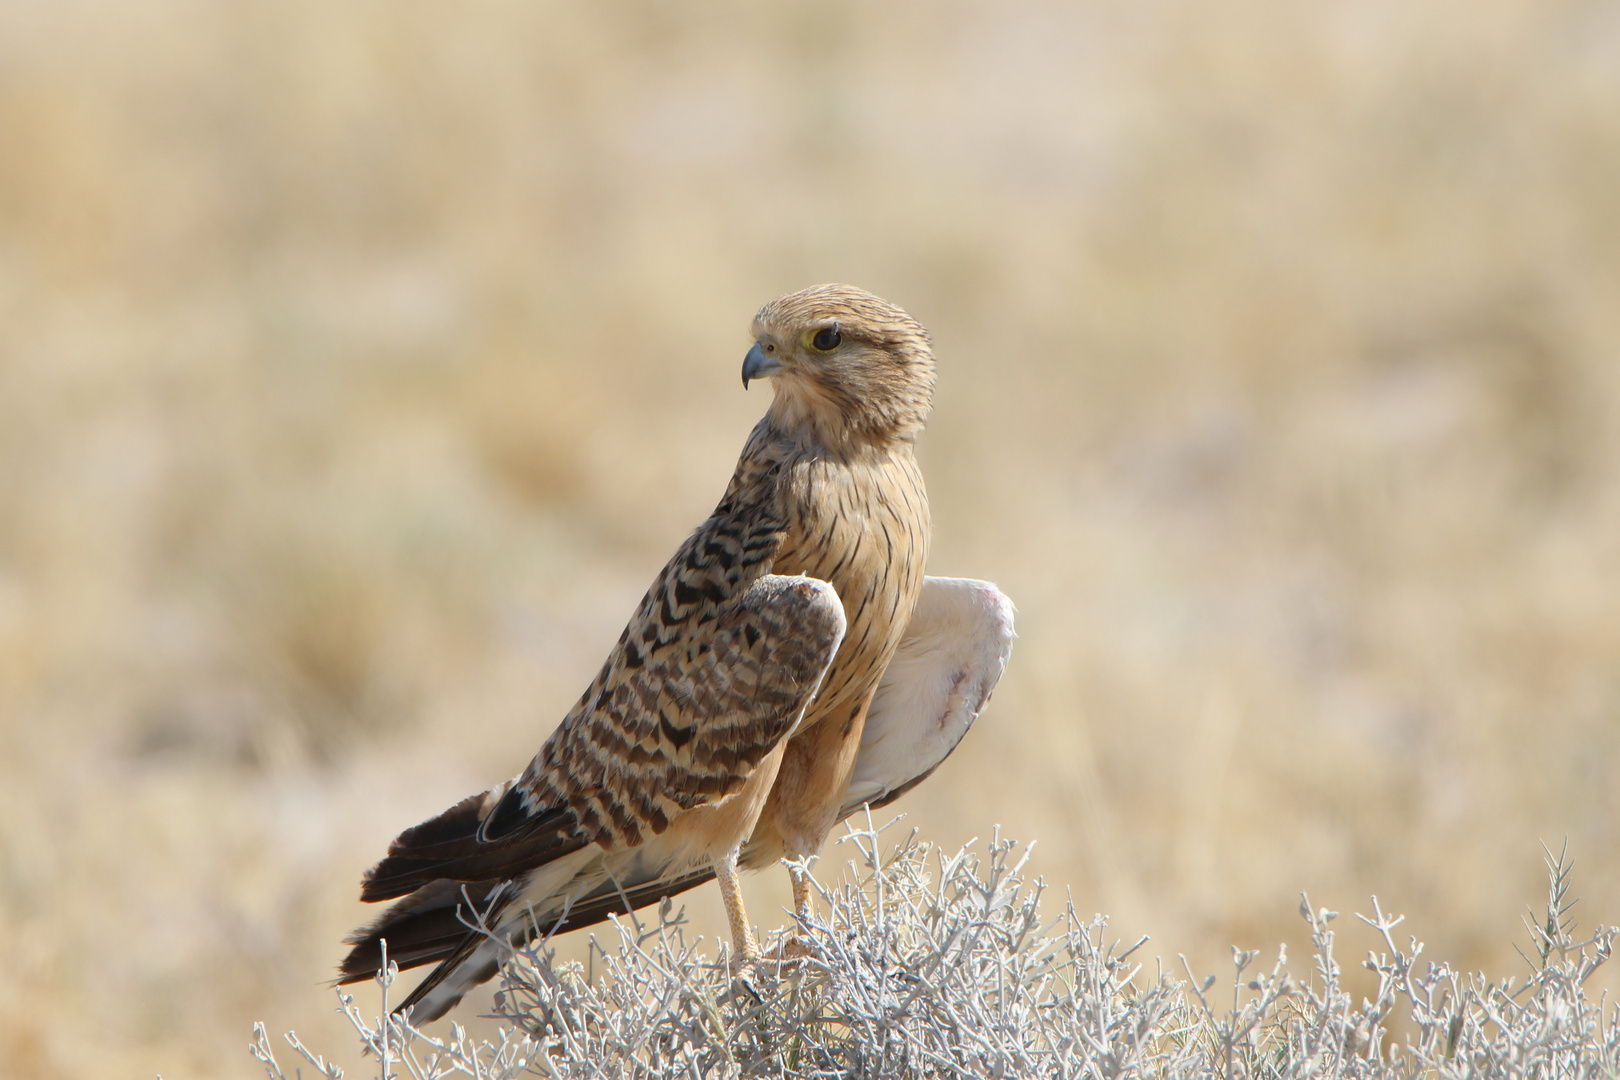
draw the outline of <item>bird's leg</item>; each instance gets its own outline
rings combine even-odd
[[[795,913],[800,932],[802,935],[814,913],[813,882],[807,862],[794,861],[788,864],[795,907]]]
[[[759,950],[741,898],[737,866],[740,844],[733,847],[715,862],[715,874],[732,932],[734,944],[741,962],[745,965],[753,965],[759,959]]]
[[[792,860],[787,863],[794,898],[795,926],[793,933],[780,945],[778,952],[781,960],[794,960],[815,954],[809,930],[809,920],[814,914],[813,879],[810,872],[808,860]]]

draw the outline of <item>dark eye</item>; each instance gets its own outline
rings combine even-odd
[[[841,335],[836,323],[834,325],[822,328],[816,332],[811,341],[812,346],[817,350],[823,352],[829,352],[841,345]]]

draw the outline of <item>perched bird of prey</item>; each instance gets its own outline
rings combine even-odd
[[[987,699],[1011,653],[1012,605],[988,582],[924,578],[930,514],[913,447],[930,410],[935,374],[927,333],[899,307],[848,285],[823,285],[776,298],[758,312],[741,377],[774,380],[773,404],[749,437],[722,500],[658,575],[591,685],[519,776],[402,833],[362,882],[363,901],[397,900],[381,918],[352,937],[339,981],[367,979],[380,967],[383,939],[399,967],[439,964],[402,1004],[418,1022],[435,1019],[495,972],[511,946],[541,934],[584,926],[715,878],[722,894],[737,954],[750,963],[759,952],[738,891],[737,871],[815,854],[836,822],[865,804],[882,805],[924,778],[952,751]],[[797,865],[792,871],[797,915],[810,916],[812,883]]]

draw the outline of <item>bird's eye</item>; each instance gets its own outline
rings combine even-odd
[[[841,343],[841,335],[837,325],[833,324],[818,330],[811,339],[812,347],[821,352],[829,352],[837,348]]]

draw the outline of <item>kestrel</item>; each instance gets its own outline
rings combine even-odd
[[[931,407],[935,367],[925,329],[898,307],[849,285],[822,285],[776,298],[758,312],[741,377],[773,379],[773,404],[751,434],[721,502],[659,573],[593,682],[519,776],[402,833],[363,880],[363,901],[397,900],[377,922],[352,936],[339,981],[367,979],[381,966],[381,940],[400,968],[439,963],[402,1005],[418,1023],[437,1018],[495,972],[510,946],[562,929],[584,926],[716,878],[738,955],[750,963],[759,952],[738,891],[737,871],[815,854],[835,823],[863,805],[883,805],[923,779],[950,753],[984,705],[1005,664],[1013,638],[1011,604],[988,582],[923,577],[930,531],[927,497],[913,450]],[[801,921],[811,913],[809,876],[792,867],[795,906]]]

